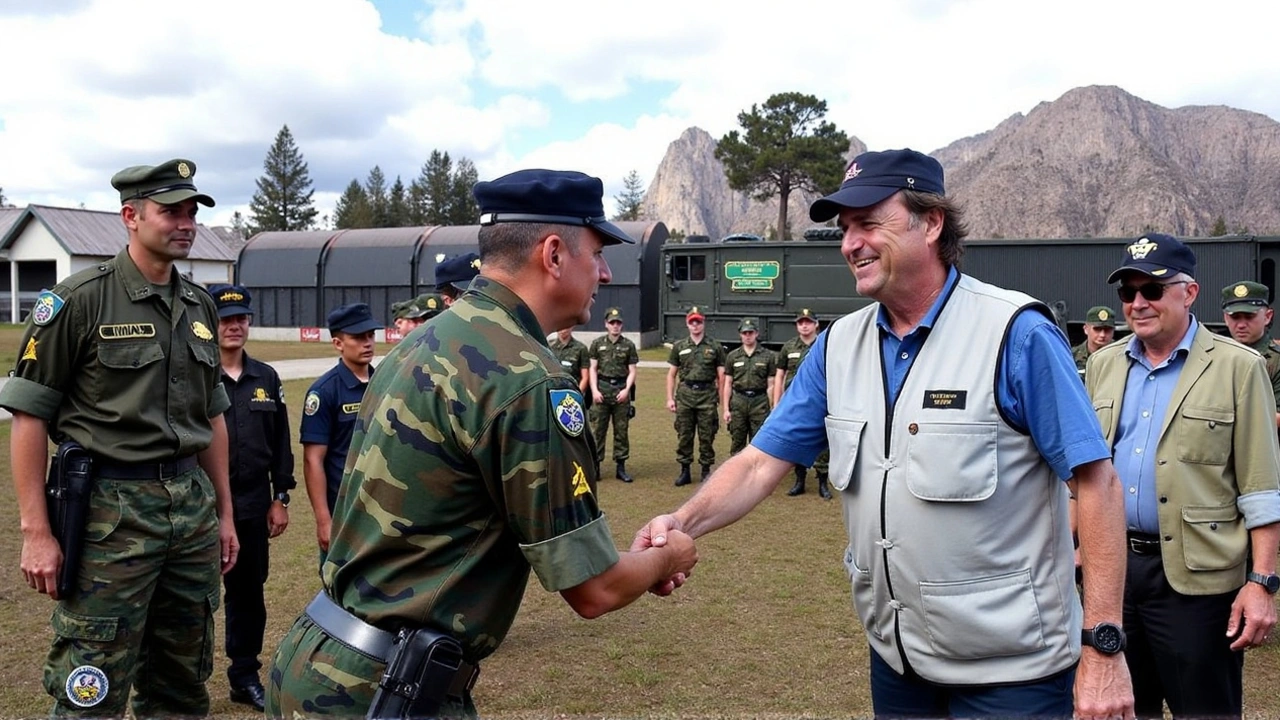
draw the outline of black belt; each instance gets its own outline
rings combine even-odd
[[[171,461],[143,463],[125,463],[117,462],[98,456],[94,456],[94,467],[97,477],[120,480],[159,480],[170,479],[197,468],[199,464],[195,454]]]
[[[1143,555],[1161,555],[1161,541],[1158,535],[1142,533],[1130,532],[1127,535],[1127,541],[1130,551],[1136,554]]]
[[[602,380],[615,387],[625,385],[626,379],[625,377],[613,377],[599,376],[599,379]]]
[[[707,390],[713,387],[713,381],[690,381],[686,380],[681,382],[687,387],[694,390]]]
[[[734,392],[744,396],[753,398],[761,395],[765,393],[765,389],[746,389],[734,388]]]

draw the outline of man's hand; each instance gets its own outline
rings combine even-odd
[[[676,407],[676,403],[674,399],[668,399],[667,404],[667,408],[670,412],[675,413],[677,408]]]
[[[689,538],[683,532],[680,521],[673,515],[668,514],[656,517],[643,527],[638,530],[629,551],[638,552],[651,547],[664,547],[676,532],[683,538]],[[659,596],[668,596],[676,589],[682,586],[687,579],[687,575],[682,572],[678,572],[672,576],[650,588],[649,592]]]
[[[221,552],[221,573],[225,575],[235,565],[240,547],[233,522],[230,518],[219,521],[219,529]]]
[[[1085,646],[1082,650],[1081,658],[1076,675],[1074,692],[1075,706],[1075,718],[1082,720],[1093,718],[1113,718],[1118,717],[1129,720],[1135,717],[1134,700],[1131,679],[1123,652],[1108,656],[1098,652],[1093,648]]]
[[[268,522],[269,538],[274,538],[279,536],[287,529],[289,522],[288,510],[283,504],[278,501],[274,501],[270,507],[267,518]]]
[[[1226,632],[1227,637],[1238,636],[1230,647],[1234,651],[1260,646],[1268,640],[1270,632],[1276,624],[1277,618],[1274,600],[1262,585],[1252,582],[1246,582],[1239,592],[1232,605]]]
[[[319,547],[322,552],[328,552],[330,543],[331,521],[331,517],[316,517],[316,535]]]
[[[602,393],[598,390],[592,392],[593,403],[598,405],[603,403],[604,399]]]
[[[20,559],[20,567],[27,584],[41,594],[47,594],[54,600],[58,600],[57,583],[63,559],[63,555],[57,541],[50,532],[45,532],[24,536]]]
[[[723,413],[723,419],[727,426],[731,422],[732,414],[731,410],[727,409]]]

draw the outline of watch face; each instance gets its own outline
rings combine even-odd
[[[1120,628],[1111,624],[1099,624],[1093,630],[1093,646],[1100,652],[1107,654],[1114,654],[1120,652],[1123,648],[1123,634]]]
[[[1268,577],[1264,586],[1270,594],[1276,594],[1280,589],[1280,576],[1273,574]]]

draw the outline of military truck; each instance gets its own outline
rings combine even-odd
[[[661,255],[660,329],[663,343],[688,336],[684,318],[689,308],[696,306],[705,314],[707,334],[729,345],[739,344],[738,321],[747,316],[758,318],[760,342],[776,348],[795,334],[794,319],[802,308],[808,308],[821,320],[821,326],[872,301],[857,294],[849,268],[840,253],[840,230],[828,227],[807,229],[802,240],[778,242],[707,242],[663,245]],[[968,240],[961,270],[981,280],[1027,293],[1049,304],[1073,343],[1083,340],[1083,321],[1088,308],[1098,304],[1121,310],[1114,287],[1106,284],[1106,276],[1122,262],[1124,249],[1134,238]],[[1198,258],[1197,277],[1202,290],[1193,309],[1199,319],[1219,331],[1223,330],[1219,290],[1226,284],[1248,278],[1267,285],[1275,296],[1280,237],[1249,236],[1187,239]]]

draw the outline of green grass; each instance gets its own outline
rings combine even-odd
[[[839,561],[846,543],[838,500],[823,502],[813,492],[798,498],[784,497],[785,484],[742,522],[699,540],[701,560],[688,584],[669,599],[645,596],[630,607],[594,621],[580,620],[557,594],[545,593],[535,579],[527,590],[523,608],[504,644],[484,665],[474,696],[483,717],[640,716],[659,718],[692,717],[868,717],[867,645],[850,603],[848,578]],[[0,484],[0,553],[5,571],[0,582],[0,691],[0,717],[45,715],[51,703],[40,684],[41,668],[52,635],[47,620],[54,603],[24,586],[18,568],[21,541],[10,479]],[[638,415],[631,426],[633,485],[603,479],[599,493],[619,547],[628,546],[633,532],[652,516],[675,508],[697,487],[673,488],[675,434],[661,393],[665,371],[642,368]],[[295,492],[288,531],[273,543],[268,595],[268,624],[264,662],[268,663],[278,640],[318,588],[314,527],[304,489]],[[1280,650],[1274,645],[1248,653],[1245,667],[1246,715],[1280,718]],[[218,616],[218,660],[210,685],[214,717],[250,717],[251,713],[227,700],[226,663],[221,644],[223,624]],[[285,382],[295,427],[308,379]],[[8,474],[8,422],[0,424],[0,466]],[[727,457],[728,436],[723,430],[717,440],[718,458]],[[262,343],[250,343],[250,351],[260,357]]]

